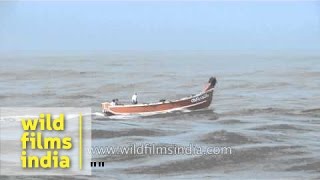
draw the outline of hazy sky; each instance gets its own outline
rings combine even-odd
[[[263,2],[247,1],[241,2],[231,1],[209,2],[109,2],[63,2],[0,2],[0,53],[38,52],[42,53],[63,52],[88,52],[122,50],[144,50],[148,51],[161,50],[177,50],[186,51],[195,50],[218,51],[240,51],[249,52],[272,51],[285,51],[320,52],[320,3],[315,1],[292,1],[287,2],[267,1]]]

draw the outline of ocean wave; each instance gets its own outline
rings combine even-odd
[[[270,107],[268,108],[258,108],[242,109],[234,111],[230,111],[222,113],[219,113],[219,116],[230,116],[239,115],[237,116],[245,115],[249,115],[266,114],[278,114],[291,115],[295,115],[297,114],[297,110],[293,109],[289,109],[275,108]]]
[[[238,149],[234,149],[232,154],[224,154],[211,156],[209,155],[203,155],[203,156],[186,159],[168,161],[157,165],[143,166],[143,165],[131,168],[128,168],[124,170],[126,173],[133,174],[137,174],[141,173],[146,174],[172,174],[188,172],[205,171],[203,170],[217,171],[225,169],[227,166],[229,171],[240,166],[250,165],[255,166],[254,162],[258,161],[266,163],[266,161],[271,161],[283,156],[289,156],[298,152],[300,153],[304,153],[303,146],[287,146],[283,145],[281,146],[264,146],[245,148]]]
[[[285,132],[289,131],[304,132],[308,132],[312,131],[311,129],[307,129],[299,126],[297,125],[285,124],[275,124],[271,125],[265,125],[259,126],[255,128],[251,128],[251,130],[268,131],[276,131]]]
[[[104,139],[109,138],[121,137],[138,136],[146,137],[155,136],[163,136],[171,134],[167,132],[165,133],[160,132],[162,131],[156,130],[152,130],[140,128],[133,128],[131,129],[125,129],[116,131],[102,130],[93,129],[92,132],[92,137],[95,138],[99,139],[102,138]]]
[[[247,144],[258,143],[259,141],[240,133],[230,132],[225,130],[221,130],[219,131],[212,132],[204,135],[199,139],[200,141],[209,144],[214,144],[225,145],[229,144],[233,145],[242,144]]]

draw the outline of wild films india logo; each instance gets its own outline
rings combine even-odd
[[[75,108],[71,107],[63,108],[0,108],[0,115],[1,119],[0,124],[0,175],[57,175],[61,176],[66,175],[91,175],[91,156],[82,151],[91,147],[91,108]]]
[[[64,114],[60,114],[58,118],[52,120],[51,114],[40,114],[40,117],[35,119],[22,119],[21,122],[22,127],[25,132],[23,134],[21,138],[22,151],[21,162],[22,168],[70,168],[70,157],[66,155],[59,155],[59,150],[63,149],[65,150],[69,150],[73,147],[72,141],[72,137],[67,136],[62,138],[58,137],[44,137],[42,131],[65,131],[65,118]],[[46,155],[40,157],[36,155],[27,154],[27,150],[28,148],[32,150],[42,150],[46,151]]]

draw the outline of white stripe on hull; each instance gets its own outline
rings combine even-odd
[[[169,109],[167,110],[157,111],[147,112],[131,113],[119,113],[112,111],[109,107],[107,112],[109,112],[115,115],[131,115],[135,114],[142,115],[152,114],[161,113],[165,113],[169,112],[176,111],[192,107],[202,104],[208,101],[207,100],[193,104],[181,107]]]

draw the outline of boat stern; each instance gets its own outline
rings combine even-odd
[[[110,103],[108,102],[103,102],[105,103],[101,103],[102,111],[103,113],[107,113],[109,109]]]

